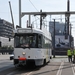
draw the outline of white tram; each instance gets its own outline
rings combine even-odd
[[[50,61],[50,57],[52,56],[51,52],[52,48],[52,42],[51,35],[48,31],[36,29],[26,28],[17,28],[14,32],[14,65],[26,65],[34,63],[35,66],[40,66]]]

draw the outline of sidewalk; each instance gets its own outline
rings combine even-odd
[[[55,56],[55,58],[67,58],[67,56]],[[53,56],[52,55],[52,57],[53,57]]]
[[[0,55],[0,60],[3,60],[11,58],[10,57],[10,55]]]

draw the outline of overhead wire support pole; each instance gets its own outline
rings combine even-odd
[[[67,30],[69,36],[69,20],[70,14],[68,14],[67,19],[68,20],[67,23]],[[70,7],[69,4],[70,6],[69,0],[68,1],[67,5],[67,9],[68,13],[70,11]]]
[[[13,27],[14,29],[14,23],[12,11],[11,4],[9,0],[9,4],[11,16],[12,20]]]
[[[31,27],[31,19],[30,21],[31,15],[29,15],[29,27]]]
[[[19,0],[19,25],[21,28],[21,0]]]
[[[42,29],[42,15],[40,15],[40,29]],[[39,11],[42,13],[42,10]]]
[[[70,44],[69,42],[70,49],[71,47],[71,33],[70,22],[70,18],[69,20],[70,16],[70,13],[68,16],[68,28],[69,40]],[[67,9],[68,13],[70,10],[70,1],[68,0],[68,4]]]
[[[54,43],[53,52],[53,56],[55,59],[55,18],[54,21],[54,37],[53,35],[54,39]]]
[[[65,39],[69,38],[68,37],[67,30],[67,17],[65,15],[65,30],[64,28],[65,34]]]
[[[70,20],[69,17],[70,19],[70,14],[68,14],[67,17],[67,32],[69,36],[69,46],[71,49],[71,36],[70,29],[70,25],[69,22],[70,24]],[[69,13],[70,9],[70,1],[68,0],[67,5],[67,10]]]
[[[71,38],[72,40],[71,33],[71,23],[70,25],[70,34],[69,38],[70,44],[70,49],[71,47]]]

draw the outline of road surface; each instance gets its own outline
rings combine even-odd
[[[69,63],[67,59],[67,57],[60,57],[52,58],[50,62],[51,63],[46,64],[45,66],[37,67],[32,67],[34,66],[28,67],[25,66],[21,68],[15,68],[13,64],[13,60],[10,60],[9,57],[11,56],[7,55],[0,55],[0,75],[75,75],[75,64],[71,63],[72,62]]]

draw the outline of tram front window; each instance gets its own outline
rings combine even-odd
[[[36,44],[36,35],[25,35],[25,33],[23,37],[23,35],[19,35],[15,36],[15,42],[14,40],[15,44],[15,47],[20,48],[36,48],[37,47]]]

